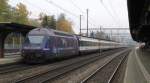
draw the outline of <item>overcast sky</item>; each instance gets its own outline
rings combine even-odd
[[[21,2],[27,6],[28,11],[32,12],[30,16],[28,17],[33,18],[38,18],[39,14],[40,13],[42,12],[47,14],[48,15],[55,15],[57,18],[60,13],[64,13],[66,16],[68,20],[72,21],[73,25],[73,28],[77,34],[79,31],[79,16],[81,13],[82,17],[82,28],[86,28],[86,9],[89,9],[89,28],[98,28],[99,26],[103,26],[104,28],[111,27],[128,28],[129,24],[128,23],[128,18],[127,9],[126,0],[9,0],[10,5],[15,6],[16,6],[16,4]],[[56,6],[57,4],[57,8]],[[60,7],[62,8],[59,8]]]

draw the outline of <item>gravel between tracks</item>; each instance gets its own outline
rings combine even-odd
[[[21,63],[17,63],[19,64],[9,65],[11,66],[5,66],[0,68],[0,75],[9,73],[14,72],[22,71],[25,70],[33,68],[40,66],[40,64],[34,65],[29,65]]]
[[[94,62],[82,67],[83,68],[80,68],[74,71],[68,73],[64,75],[62,75],[58,77],[48,81],[45,83],[78,83],[82,80],[88,76],[98,68],[100,67],[105,63],[107,63],[115,57],[119,55],[116,54],[108,57],[104,57],[103,59],[100,59]]]
[[[115,74],[115,76],[111,82],[112,83],[123,83],[124,78],[125,74],[126,66],[127,66],[128,56],[127,57],[123,62],[121,66],[119,68]]]
[[[59,76],[67,73],[71,71],[73,71],[77,69],[81,68],[81,67],[94,62],[99,59],[104,57],[109,56],[106,54],[110,54],[109,55],[113,53],[115,53],[115,51],[111,51],[111,52],[104,53],[104,54],[100,56],[97,54],[96,55],[98,56],[90,58],[82,60],[81,60],[73,64],[61,67],[59,68],[54,69],[56,70],[52,70],[41,72],[36,75],[31,76],[26,78],[22,80],[17,81],[17,83],[19,82],[20,83],[24,82],[27,83],[42,83],[46,81],[48,81],[53,78],[57,78]]]
[[[125,54],[122,54],[114,59],[109,63],[101,69],[89,79],[85,82],[83,83],[109,83],[111,77],[114,72],[114,71],[116,68],[118,64],[119,66],[120,60],[121,62],[128,53],[123,53]]]
[[[40,66],[35,68],[32,68],[30,69],[17,72],[14,73],[14,72],[7,74],[0,75],[0,83],[4,83],[8,82],[6,83],[10,82],[11,83],[15,81],[13,80],[18,80],[23,78],[26,77],[36,74],[37,72],[41,72],[55,69],[56,68],[63,66],[66,64],[70,64],[78,61],[81,60],[88,58],[94,57],[98,55],[92,54],[94,55],[80,57],[74,58],[67,60],[59,62],[49,64],[49,65]]]

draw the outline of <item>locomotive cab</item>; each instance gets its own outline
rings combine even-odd
[[[51,39],[53,38],[45,34],[46,33],[42,30],[44,29],[38,30],[38,29],[31,32],[26,36],[25,41],[22,47],[22,54],[21,52],[22,56],[26,59],[25,60],[33,61],[34,63],[34,59],[36,63],[38,59],[39,60],[41,60],[45,61],[43,60],[48,59],[47,56],[50,55],[55,55],[51,52],[52,50],[52,44],[51,44],[53,39]]]
[[[56,59],[53,58],[60,58],[60,59],[72,57],[79,54],[78,41],[77,37],[73,34],[66,33],[64,32],[51,29],[45,28],[38,28],[31,30],[26,37],[25,41],[22,48],[22,55],[23,59],[27,62],[35,63],[39,63],[44,62],[48,60],[52,61]]]
[[[28,35],[30,36],[26,37],[23,47],[23,49],[31,49],[29,48],[36,49],[40,49],[44,46],[42,45],[44,41],[46,38],[45,36],[39,35],[30,35],[32,36]]]
[[[49,41],[46,41],[50,39],[49,38],[45,36],[39,35],[35,35],[37,36],[30,36],[26,37],[25,41],[22,48],[22,56],[25,58],[29,58],[25,60],[35,61],[34,60],[34,59],[38,60],[39,59],[40,60],[45,59],[46,55],[50,50],[51,49],[47,47],[50,46],[45,44],[49,44],[47,42]],[[33,60],[30,60],[31,59]]]

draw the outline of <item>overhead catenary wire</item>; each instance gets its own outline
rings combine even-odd
[[[79,15],[77,15],[66,9],[65,9],[59,5],[55,3],[51,0],[52,1],[48,0],[45,0],[45,1],[54,6],[69,14],[75,17],[79,18]],[[51,13],[45,10],[47,9],[44,9],[39,6],[32,3],[27,0],[26,1],[26,3],[30,5],[31,6],[32,6],[37,9],[41,11],[42,12],[49,13]],[[93,24],[93,20],[89,15],[89,24],[94,26],[95,27],[97,25]],[[73,5],[74,3],[74,7],[75,6],[83,13],[84,13],[81,8],[76,5],[73,1],[71,1]],[[86,20],[85,17],[84,20]],[[84,15],[83,16],[84,18]]]
[[[51,0],[52,1],[46,0],[48,3],[62,10],[67,13],[68,13],[73,16],[79,18],[79,16],[73,13],[68,10],[65,9],[59,5],[55,3]],[[93,25],[93,22],[92,24],[90,20],[90,24]]]
[[[44,1],[46,1],[50,4],[58,8],[71,15],[75,17],[77,17],[79,16],[75,14],[70,11],[65,9],[59,5],[55,3],[51,0],[52,1],[46,0]]]
[[[117,13],[114,9],[112,4],[109,0],[108,2],[113,12],[117,17],[120,22],[120,18],[119,18]]]
[[[58,8],[59,8],[65,12],[69,13],[70,14],[75,17],[79,17],[78,16],[71,12],[65,9],[64,9],[60,6],[56,4],[51,1],[46,0],[48,1],[47,2],[51,3],[49,2],[53,3],[54,6]],[[47,9],[42,9],[42,8],[36,5],[31,3],[27,0],[26,1],[26,3],[35,8],[41,11],[42,12],[49,13],[51,13],[45,10]],[[44,11],[43,12],[43,10],[44,10]]]
[[[38,10],[42,11],[40,12],[51,13],[38,6],[32,3],[27,0],[26,1],[26,3],[31,6],[37,9]]]
[[[103,0],[99,0],[100,2],[106,10],[108,14],[112,17],[112,21],[113,19],[117,25],[119,24],[115,18],[107,7],[103,2]]]
[[[79,6],[75,4],[73,0],[69,0],[72,5],[73,3],[73,6],[77,8],[80,12],[84,14],[85,13],[87,12],[82,11],[82,10]]]
[[[83,17],[85,16],[82,14],[86,14],[87,13],[83,11],[73,0],[69,0],[69,1],[75,8],[76,6],[76,10],[77,9],[81,12]],[[92,25],[96,26],[97,25],[93,24],[94,21],[92,17],[90,15],[89,18],[89,23]],[[91,21],[92,19],[92,23]],[[84,20],[85,20],[85,19],[84,18]]]

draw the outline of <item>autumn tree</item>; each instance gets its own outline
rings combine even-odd
[[[19,13],[17,12],[15,7],[11,7],[13,8],[10,8],[11,14],[11,22],[17,22],[21,19],[18,18]]]
[[[41,24],[44,28],[45,27],[53,29],[56,29],[56,20],[54,16],[49,16],[45,14],[42,13],[40,14]]]
[[[36,19],[29,19],[29,25],[35,26],[36,27],[40,27],[40,22]]]
[[[16,22],[22,24],[29,24],[28,13],[29,15],[29,13],[25,5],[21,3],[20,3],[18,4],[17,5],[17,6],[14,10],[14,14],[13,14],[15,18],[14,18],[13,22]]]
[[[56,28],[58,30],[67,32],[72,33],[73,33],[72,27],[72,23],[66,19],[64,14],[60,14],[60,16],[58,18]]]
[[[43,16],[41,24],[43,27],[48,27],[50,22],[50,17],[46,15],[44,16]]]
[[[51,28],[56,29],[56,20],[54,14],[52,17],[51,15],[51,19],[50,26]]]
[[[0,22],[4,22],[9,21],[11,20],[10,16],[11,18],[10,6],[8,4],[8,0],[0,0]]]

